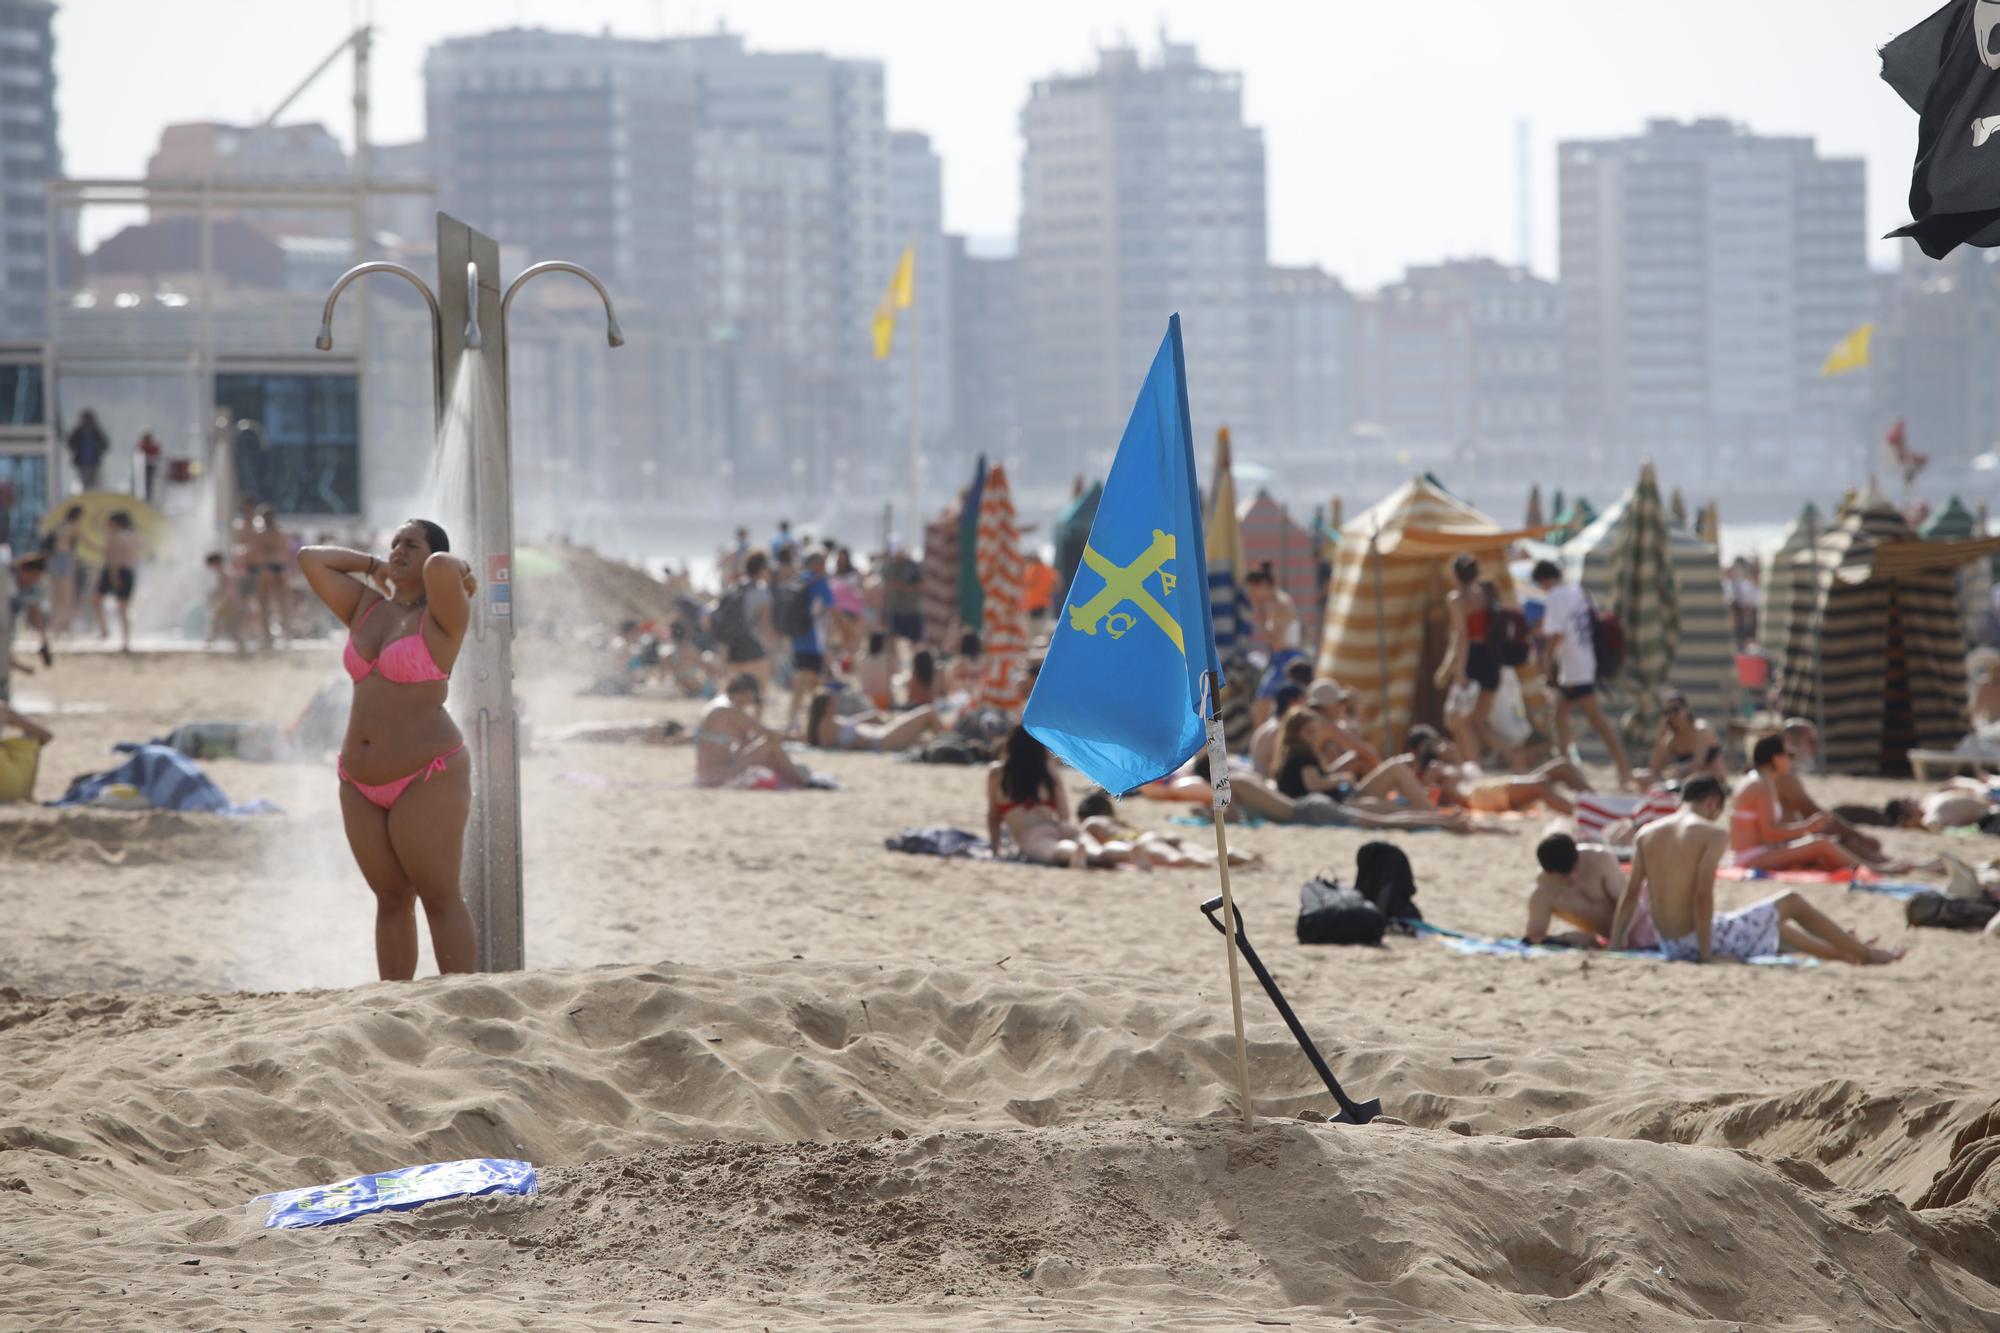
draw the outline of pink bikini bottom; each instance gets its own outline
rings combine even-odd
[[[337,773],[340,780],[346,782],[367,800],[385,810],[392,809],[409,785],[421,778],[426,784],[432,775],[444,772],[448,761],[466,748],[462,741],[456,748],[437,757],[416,772],[388,783],[376,785],[358,782],[348,774],[341,759],[337,757]]]

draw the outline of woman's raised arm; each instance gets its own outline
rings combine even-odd
[[[351,549],[332,546],[308,546],[301,549],[296,558],[296,564],[315,594],[342,623],[351,627],[367,587],[354,576],[371,577],[381,564],[376,557]]]

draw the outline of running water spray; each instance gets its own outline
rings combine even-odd
[[[428,486],[419,515],[443,525],[452,543],[452,553],[465,559],[480,582],[472,622],[453,671],[453,681],[484,679],[499,669],[498,638],[483,613],[488,603],[485,583],[490,574],[488,532],[505,529],[507,497],[503,486],[500,388],[478,349],[468,349],[459,361],[448,394]],[[476,733],[476,720],[465,713],[468,690],[452,689],[452,712],[469,741]]]

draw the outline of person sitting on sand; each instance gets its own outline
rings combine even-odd
[[[1263,777],[1269,778],[1274,776],[1278,760],[1278,746],[1281,728],[1285,718],[1304,701],[1305,689],[1288,681],[1272,697],[1274,710],[1271,716],[1256,728],[1252,735],[1248,752],[1253,770]]]
[[[1321,748],[1331,757],[1344,753],[1352,755],[1354,764],[1365,772],[1381,766],[1387,758],[1363,737],[1353,715],[1354,691],[1334,680],[1318,678],[1309,685],[1304,702],[1320,719]]]
[[[1080,826],[1102,848],[1093,863],[1112,866],[1130,864],[1141,870],[1215,867],[1215,854],[1200,848],[1188,848],[1178,835],[1138,829],[1119,820],[1114,800],[1103,788],[1093,788],[1077,805],[1076,815]],[[1260,855],[1231,847],[1229,854],[1231,867],[1249,867],[1263,864]]]
[[[881,713],[871,713],[845,717],[839,716],[836,695],[830,690],[821,689],[811,700],[804,735],[807,743],[821,749],[893,753],[910,749],[943,728],[935,710],[929,707],[918,708],[892,717]]]
[[[475,924],[460,894],[460,872],[471,799],[470,756],[446,705],[450,674],[468,630],[476,581],[464,559],[451,555],[445,529],[426,520],[411,519],[395,532],[387,559],[335,546],[306,546],[296,558],[310,588],[349,630],[343,666],[354,683],[347,731],[337,762],[340,807],[351,851],[376,900],[375,943],[380,978],[410,980],[417,965],[416,904],[422,902],[440,972],[470,972],[476,964]]]
[[[1904,950],[1886,950],[1849,933],[1795,891],[1775,895],[1733,912],[1719,913],[1713,908],[1716,874],[1731,843],[1730,835],[1713,824],[1728,804],[1721,782],[1702,774],[1683,785],[1681,811],[1651,822],[1638,834],[1629,878],[1616,913],[1610,939],[1613,950],[1632,947],[1641,902],[1649,902],[1661,953],[1670,960],[1708,962],[1718,957],[1742,961],[1773,956],[1783,947],[1827,960],[1880,965],[1902,958]]]
[[[1947,869],[1943,860],[1919,863],[1890,855],[1876,838],[1863,832],[1838,811],[1823,810],[1809,792],[1799,772],[1801,766],[1812,762],[1818,755],[1818,733],[1813,723],[1801,718],[1789,718],[1780,730],[1791,762],[1772,772],[1769,779],[1783,820],[1802,824],[1824,814],[1824,831],[1850,853],[1872,868],[1891,874],[1916,870],[1939,873]]]
[[[722,695],[708,704],[696,733],[696,786],[748,790],[777,790],[807,787],[811,777],[785,754],[781,735],[761,722],[763,694],[756,677],[745,671],[731,678]]]
[[[889,635],[880,629],[869,632],[866,650],[855,666],[855,684],[878,712],[887,713],[894,709],[893,685],[895,654],[891,649]]]
[[[1760,738],[1753,750],[1753,772],[1741,782],[1733,798],[1729,835],[1732,864],[1746,869],[1769,871],[1798,870],[1847,871],[1867,864],[1826,832],[1833,817],[1823,813],[1792,823],[1783,821],[1775,784],[1790,771],[1792,761],[1781,733]]]
[[[904,697],[909,708],[916,708],[934,705],[937,697],[936,660],[934,653],[928,648],[919,648],[913,653],[904,686]]]
[[[951,697],[977,698],[983,679],[982,647],[978,633],[966,632],[961,636],[957,655],[951,661],[947,675],[947,692]]]
[[[1661,729],[1649,761],[1653,781],[1680,780],[1702,773],[1727,781],[1723,743],[1708,722],[1695,716],[1684,694],[1678,690],[1663,691]]]
[[[1569,815],[1575,811],[1574,794],[1591,791],[1587,777],[1571,762],[1557,757],[1523,774],[1487,775],[1478,766],[1464,759],[1455,742],[1427,724],[1416,724],[1408,734],[1414,769],[1420,782],[1438,793],[1437,805],[1485,813],[1524,812],[1539,803],[1560,814]]]
[[[1528,901],[1527,923],[1523,938],[1532,945],[1550,941],[1585,948],[1601,948],[1613,932],[1618,905],[1626,887],[1626,876],[1612,848],[1596,843],[1579,843],[1566,832],[1547,835],[1535,849],[1540,871]],[[1659,945],[1646,904],[1642,902],[1626,938],[1634,949],[1655,949]],[[1558,918],[1579,929],[1559,934],[1550,934],[1551,921]]]
[[[1017,723],[1007,735],[999,760],[989,765],[987,776],[987,822],[990,846],[996,856],[1001,854],[1003,834],[1011,838],[1022,859],[1039,864],[1080,869],[1089,867],[1093,854],[1102,853],[1100,845],[1071,820],[1069,801],[1053,759],[1042,742]]]
[[[1984,660],[1979,673],[1979,680],[1971,698],[1970,715],[1974,729],[1985,729],[2000,724],[2000,654],[1989,652],[1983,654]]]
[[[1356,798],[1399,798],[1409,808],[1430,813],[1436,809],[1418,776],[1411,755],[1398,755],[1363,770],[1364,758],[1349,750],[1328,758],[1329,747],[1322,738],[1326,725],[1319,712],[1305,706],[1291,711],[1281,726],[1277,750],[1275,785],[1280,793],[1296,801],[1313,792],[1325,794],[1344,805]]]

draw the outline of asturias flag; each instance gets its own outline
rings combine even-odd
[[[1210,612],[1201,507],[1193,456],[1179,318],[1175,315],[1149,371],[1112,463],[1080,567],[1068,593],[1022,719],[1028,730],[1061,757],[1112,793],[1123,793],[1170,773],[1195,753],[1204,742],[1203,673],[1219,672]]]

